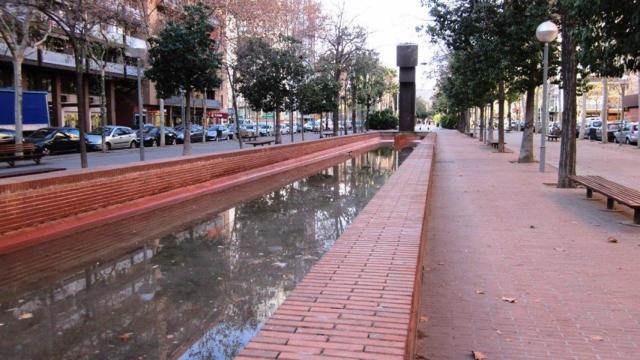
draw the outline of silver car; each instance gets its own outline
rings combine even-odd
[[[638,140],[639,132],[639,123],[633,123],[625,122],[623,126],[615,133],[615,141],[618,143],[637,144]]]
[[[122,148],[132,148],[138,145],[138,139],[134,131],[130,127],[116,126],[108,126],[104,127],[99,127],[95,129],[87,134],[87,143],[90,149],[97,150],[102,150],[102,134],[104,131],[105,139],[105,143],[107,150]]]

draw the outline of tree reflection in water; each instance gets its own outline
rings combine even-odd
[[[118,232],[118,224],[107,225],[67,237],[68,245],[55,243],[0,258],[0,339],[0,358],[13,359],[137,358],[162,359],[184,358],[207,359],[230,359],[257,333],[258,326],[284,301],[287,294],[334,242],[394,170],[402,156],[390,148],[383,147],[360,155],[226,210],[210,215],[208,211],[222,205],[215,201],[226,197],[215,194],[176,210],[152,213],[146,227],[127,226],[127,230]],[[87,248],[84,262],[74,268],[62,266],[81,246],[95,241],[109,243],[110,253]],[[34,264],[32,273],[23,268],[29,260]],[[252,195],[253,188],[247,187],[247,196]],[[188,219],[176,214],[190,214]],[[243,192],[243,188],[228,192]]]

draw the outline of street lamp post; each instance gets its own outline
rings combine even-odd
[[[544,43],[543,74],[543,88],[542,111],[541,145],[540,146],[540,164],[539,171],[544,173],[545,167],[546,145],[546,136],[548,117],[549,113],[548,108],[548,67],[549,47],[549,43],[555,40],[558,34],[558,28],[552,21],[545,21],[538,26],[536,30],[536,36],[538,40]]]
[[[142,58],[138,56],[137,63],[137,93],[139,114],[138,123],[140,134],[139,144],[140,154],[140,161],[145,161],[144,142],[144,112],[142,96]]]
[[[135,57],[137,60],[137,91],[138,113],[138,120],[139,134],[140,161],[145,161],[144,144],[144,123],[143,119],[144,115],[144,111],[142,93],[142,84],[143,60],[146,55],[147,48],[143,47],[128,47],[126,51],[128,56]]]

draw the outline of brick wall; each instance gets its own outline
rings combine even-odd
[[[228,152],[211,155],[192,156],[130,165],[108,167],[92,170],[67,171],[51,175],[36,175],[25,178],[0,181],[0,211],[3,215],[0,222],[0,234],[118,204],[204,182],[312,154],[341,146],[379,138],[379,133],[367,133],[291,144]]]

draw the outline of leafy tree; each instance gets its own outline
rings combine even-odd
[[[152,37],[149,41],[151,46],[149,53],[152,67],[144,73],[150,79],[156,82],[156,89],[161,97],[169,97],[176,94],[181,90],[185,90],[186,104],[186,118],[185,118],[183,155],[191,155],[191,143],[190,139],[191,127],[191,99],[194,92],[201,92],[208,88],[215,88],[219,86],[221,81],[218,75],[221,64],[219,54],[214,51],[216,45],[210,34],[216,29],[210,21],[210,10],[206,5],[198,4],[184,6],[184,13],[181,17],[169,21],[156,37]]]
[[[305,68],[303,62],[291,48],[275,48],[260,38],[249,38],[238,50],[238,75],[237,80],[240,92],[253,109],[271,112],[275,112],[275,120],[276,144],[281,143],[280,124],[280,113],[286,109],[288,103],[293,104],[299,87],[303,81],[305,74]]]
[[[306,81],[302,85],[298,94],[299,106],[299,110],[303,115],[308,114],[321,114],[332,111],[336,106],[334,93],[340,89],[340,83],[335,81],[333,77],[333,72],[330,64],[320,63],[314,73],[307,77]]]
[[[394,113],[392,109],[385,109],[380,111],[376,111],[368,115],[367,120],[369,128],[375,130],[389,130],[398,128],[399,121],[398,117]]]

